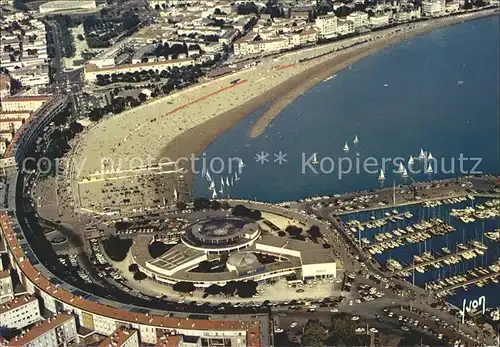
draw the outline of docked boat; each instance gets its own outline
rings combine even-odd
[[[466,250],[468,249],[468,247],[462,243],[459,243],[458,242],[457,247],[461,249]]]
[[[422,267],[415,267],[415,270],[421,273],[424,273],[425,271],[426,270]]]
[[[451,250],[450,250],[446,247],[442,247],[444,248],[441,248],[443,252],[447,254],[451,254],[452,253]]]
[[[500,229],[495,229],[494,231],[486,232],[485,231],[484,236],[493,241],[499,242],[500,240]]]
[[[474,246],[480,249],[485,250],[488,248],[485,244],[477,240],[472,240],[470,243]]]
[[[389,269],[402,270],[403,268],[403,267],[397,260],[393,259],[388,259],[387,262],[387,266]]]

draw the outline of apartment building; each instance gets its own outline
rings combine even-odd
[[[334,13],[330,13],[332,14],[329,14],[317,17],[315,21],[315,26],[319,32],[319,36],[322,38],[331,38],[337,35],[337,22],[338,20]]]
[[[8,329],[21,329],[38,321],[41,319],[39,304],[37,299],[35,296],[25,295],[20,297],[16,297],[13,299],[0,305],[0,327]]]
[[[139,338],[137,330],[133,329],[129,329],[122,326],[117,329],[114,333],[102,341],[99,345],[101,347],[138,347],[140,346],[139,342]]]
[[[346,19],[352,21],[354,25],[355,29],[357,29],[368,26],[369,24],[369,18],[368,13],[363,12],[359,11],[355,11],[350,14],[346,17]]]
[[[338,19],[337,26],[337,34],[340,35],[346,35],[351,34],[355,32],[355,26],[353,21],[345,19]]]
[[[5,74],[0,74],[0,104],[2,100],[2,99],[10,95],[10,83],[11,79],[9,75]]]
[[[369,18],[369,23],[370,27],[374,28],[379,27],[385,26],[389,24],[390,22],[391,17],[387,14],[383,13],[384,14],[377,14]]]
[[[426,16],[427,17],[438,17],[443,15],[446,11],[446,4],[445,0],[424,0],[426,1],[422,1],[421,7],[422,11],[422,15]]]
[[[24,347],[36,347],[59,346],[66,346],[73,342],[78,342],[78,337],[76,324],[74,316],[70,314],[60,314],[38,323],[26,332],[10,340],[9,345]]]
[[[9,97],[2,99],[2,111],[6,112],[13,111],[20,111],[33,112],[40,108],[44,104],[50,100],[50,96],[39,95],[37,96],[33,96]]]
[[[135,64],[131,64],[121,65],[113,67],[106,67],[100,68],[95,65],[87,64],[84,68],[84,77],[86,81],[91,82],[95,82],[97,79],[97,75],[109,75],[114,74],[131,72],[132,73],[139,71],[147,70],[157,70],[161,71],[169,68],[176,67],[180,67],[193,65],[197,62],[191,58],[186,58],[184,59],[175,59],[155,62],[151,62]]]
[[[9,301],[13,299],[14,298],[12,280],[9,270],[2,270],[4,271],[0,271],[0,303],[4,303]],[[0,153],[4,153],[6,149],[6,146],[4,141],[0,142]]]
[[[289,37],[282,37],[264,40],[260,39],[259,35],[252,33],[236,41],[234,45],[234,52],[236,56],[241,56],[263,54],[277,52],[288,49],[292,48],[293,46]]]

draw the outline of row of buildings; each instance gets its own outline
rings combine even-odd
[[[21,82],[23,86],[28,87],[45,86],[49,84],[49,70],[46,35],[46,31],[44,23],[25,14],[20,12],[14,12],[3,17],[0,27],[0,65],[7,70],[12,78]]]

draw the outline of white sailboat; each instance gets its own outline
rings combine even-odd
[[[414,159],[411,154],[410,157],[408,161],[408,165],[410,165],[414,164]]]
[[[403,173],[405,170],[405,168],[403,164],[402,163],[401,161],[399,164],[399,166],[397,172],[399,173]]]
[[[418,158],[422,160],[426,158],[425,153],[423,149],[421,149],[419,156],[420,157]]]
[[[220,178],[221,186],[222,187],[223,187],[225,183],[222,177]]]
[[[227,176],[225,182],[226,186],[230,186],[229,180]]]
[[[430,162],[426,170],[426,173],[433,173],[433,170],[431,165]]]
[[[381,181],[385,180],[385,175],[383,169],[382,170],[381,168],[380,173],[378,177],[378,180]]]
[[[209,188],[209,190],[215,190],[215,185],[214,181],[211,181]]]
[[[354,145],[355,144],[359,143],[359,140],[357,135],[356,135],[353,141]]]
[[[238,167],[241,168],[245,167],[245,165],[242,159],[240,158],[239,160]]]
[[[210,174],[207,170],[206,174],[206,178],[208,181],[212,181],[212,179]]]
[[[313,159],[311,163],[314,164],[318,164],[319,162],[317,159],[317,153],[313,153]]]
[[[402,174],[402,177],[406,177],[404,178],[408,177],[408,173],[406,168],[404,168],[404,170]]]
[[[222,194],[224,193],[224,190],[222,185],[220,189],[219,188],[219,193]]]
[[[430,151],[427,158],[429,160],[433,159],[432,153]]]
[[[344,148],[342,149],[346,152],[349,151],[349,147],[346,141]]]
[[[213,189],[212,192],[212,199],[218,198],[216,197],[218,196],[217,193],[216,189]]]
[[[237,173],[238,172],[235,172],[234,179],[236,181],[238,181],[240,179]]]

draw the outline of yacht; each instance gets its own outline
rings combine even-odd
[[[493,241],[500,241],[500,229],[496,229],[493,231],[486,232],[485,231],[484,236]]]
[[[348,142],[346,142],[343,149],[345,152],[349,151],[349,147],[347,143]]]
[[[378,180],[381,181],[385,180],[385,175],[383,170],[381,168],[380,173],[378,177]]]
[[[421,159],[421,160],[425,159],[426,155],[425,157],[425,153],[423,149],[422,148],[419,155],[419,159]]]
[[[359,140],[357,135],[356,135],[353,141],[354,145],[355,144],[359,143]]]

